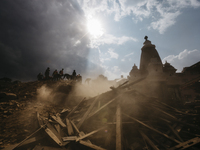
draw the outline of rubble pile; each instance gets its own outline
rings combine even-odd
[[[59,111],[66,107],[62,105],[58,104],[58,101],[43,100],[40,98],[38,98],[39,93],[38,89],[40,89],[43,87],[52,88],[54,87],[53,94],[56,91],[56,93],[63,93],[62,89],[65,89],[64,93],[62,96],[66,98],[73,88],[71,83],[67,81],[63,82],[63,81],[58,82],[44,81],[35,81],[31,82],[0,82],[0,123],[1,121],[0,128],[0,149],[21,141],[33,132],[38,128],[38,122],[36,116],[36,112],[42,113],[43,115],[47,116],[52,113]],[[49,97],[55,98],[52,93]]]
[[[30,149],[35,150],[50,149],[60,150],[58,149],[75,150],[83,149],[114,150],[166,150],[164,149],[173,150],[178,150],[189,149],[196,150],[200,148],[200,128],[199,124],[200,114],[198,109],[185,108],[183,104],[176,108],[160,99],[146,96],[135,90],[129,89],[129,87],[137,82],[135,82],[120,86],[117,88],[112,87],[111,90],[95,97],[87,99],[85,98],[80,101],[76,106],[65,108],[62,110],[52,113],[46,116],[39,112],[37,113],[37,117],[39,126],[35,131],[19,143],[13,146],[12,149]]]

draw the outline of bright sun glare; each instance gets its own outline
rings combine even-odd
[[[94,19],[90,19],[89,21],[88,19],[87,25],[88,31],[92,36],[96,38],[102,36],[104,32],[103,33],[103,29],[100,22],[98,20]]]

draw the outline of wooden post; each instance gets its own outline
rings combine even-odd
[[[122,150],[122,146],[121,139],[122,135],[121,137],[121,127],[122,129],[121,124],[121,108],[119,104],[117,105],[116,116],[116,150]]]

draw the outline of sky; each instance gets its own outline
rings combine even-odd
[[[118,78],[122,75],[126,78],[135,63],[139,69],[141,50],[145,35],[155,45],[163,63],[168,62],[176,68],[177,72],[181,72],[183,68],[190,66],[200,61],[200,44],[199,40],[200,26],[200,0],[0,0],[0,77],[8,77],[14,80],[29,81],[35,80],[38,73],[44,73],[47,67],[50,67],[50,75],[56,68],[59,72],[63,67],[65,73],[72,74],[73,70],[82,75],[83,79],[88,78],[95,78],[99,75],[102,74],[110,80]]]

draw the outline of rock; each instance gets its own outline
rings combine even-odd
[[[0,93],[0,101],[5,101],[17,99],[17,95],[13,93],[9,93],[4,92]]]

